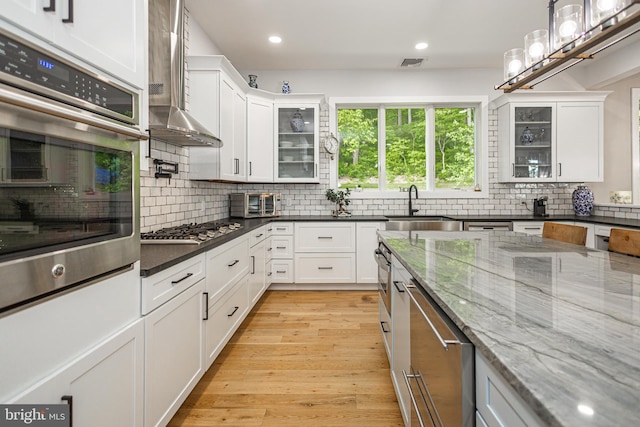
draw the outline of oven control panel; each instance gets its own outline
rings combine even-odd
[[[34,92],[129,123],[137,124],[135,113],[137,106],[137,95],[117,86],[106,77],[81,70],[76,66],[52,54],[46,53],[35,47],[0,32],[0,81]]]

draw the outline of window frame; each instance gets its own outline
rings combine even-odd
[[[329,109],[329,128],[331,133],[337,136],[337,111],[341,108],[378,108],[379,125],[378,129],[379,159],[385,159],[384,134],[384,116],[382,108],[428,108],[427,113],[433,115],[436,108],[457,108],[472,107],[476,109],[476,131],[475,159],[476,181],[481,191],[463,190],[439,190],[434,188],[432,173],[435,167],[435,159],[433,155],[428,156],[428,164],[427,189],[420,189],[420,198],[430,199],[435,198],[450,198],[454,199],[477,198],[489,198],[488,125],[488,106],[489,102],[487,96],[452,96],[450,97],[333,97],[328,99]],[[374,191],[351,191],[351,199],[403,199],[407,197],[405,192],[394,190],[382,190]],[[337,156],[330,160],[329,175],[330,179],[329,183],[331,188],[336,188],[338,184]],[[428,130],[427,152],[435,151],[433,130]],[[378,169],[379,180],[385,180],[386,170]],[[379,168],[383,169],[381,161]]]
[[[640,105],[640,88],[631,88],[631,128],[632,164],[632,203],[636,206],[640,205],[640,122],[638,115],[639,115]]]

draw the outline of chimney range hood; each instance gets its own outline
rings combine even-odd
[[[223,142],[185,111],[184,86],[184,48],[183,39],[184,5],[183,0],[149,0],[149,9],[149,132],[151,138],[161,140],[175,145],[192,146],[206,146],[221,147]]]

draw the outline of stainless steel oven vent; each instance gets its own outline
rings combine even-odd
[[[152,139],[158,139],[175,145],[196,146],[206,145],[220,148],[222,141],[191,116],[185,109],[184,88],[184,45],[183,40],[184,18],[184,0],[149,0],[149,102],[150,106],[149,125],[149,131]]]

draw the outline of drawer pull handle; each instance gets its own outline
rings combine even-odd
[[[331,239],[334,237],[330,236],[318,236],[318,239]]]
[[[71,395],[62,395],[61,400],[66,402],[69,406],[69,427],[73,427],[73,396]]]
[[[73,23],[74,21],[74,5],[73,0],[68,0],[68,16],[66,19],[62,19],[62,22],[65,23]]]
[[[319,270],[332,270],[333,268],[332,266],[324,267],[323,266],[319,266],[318,269]]]
[[[272,249],[274,248],[270,247],[266,250],[268,251],[272,251]]]
[[[389,331],[391,330],[387,328],[384,326],[388,324],[387,323],[386,321],[381,321],[380,323],[382,331],[382,332],[387,333],[391,332]]]
[[[405,284],[401,281],[393,281],[393,283],[395,287],[399,293],[403,293],[406,291],[399,285],[403,285]]]
[[[287,249],[287,247],[285,246],[277,246],[276,249]]]
[[[264,235],[263,234],[263,233],[261,233],[259,234],[254,237],[259,238]]]
[[[209,318],[209,306],[208,302],[209,294],[208,292],[203,292],[205,308],[205,314],[203,320],[208,320]]]
[[[276,273],[280,274],[284,274],[287,272],[284,270],[276,270]]]
[[[187,279],[192,276],[193,276],[193,273],[187,273],[185,276],[180,279],[172,281],[171,284],[174,285],[179,283]]]
[[[230,314],[227,315],[228,317],[232,317],[237,311],[240,308],[237,306],[235,306],[233,310]]]
[[[285,227],[276,227],[276,230],[281,231],[286,231],[287,228]]]
[[[239,260],[237,259],[235,260],[234,261],[234,262],[230,264],[228,264],[228,267],[232,267],[238,263],[239,263]]]
[[[271,270],[270,272],[267,273],[267,276],[271,276],[272,274]]]

